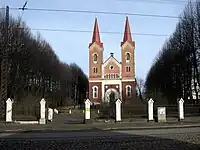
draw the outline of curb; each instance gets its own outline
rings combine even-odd
[[[42,132],[40,133],[55,132],[87,132],[104,131],[111,131],[128,130],[151,130],[162,129],[166,129],[183,128],[191,128],[200,127],[200,124],[190,124],[186,125],[163,125],[157,126],[135,127],[124,127],[108,128],[103,128],[99,127],[93,128],[77,129],[71,129],[73,130],[65,129],[34,129],[36,130],[32,129],[31,130],[27,129],[28,130],[24,129],[8,130],[0,131],[0,133],[35,133]]]
[[[97,129],[89,128],[87,129],[74,129],[70,130],[62,129],[64,130],[60,129],[54,129],[56,130],[52,129],[37,129],[33,130],[35,129],[31,130],[8,130],[0,131],[0,133],[36,133],[40,132],[41,133],[56,132],[91,132],[98,131],[102,131],[101,129]]]
[[[139,127],[126,127],[112,128],[105,128],[101,130],[107,131],[111,131],[126,130],[147,130],[162,129],[168,129],[183,128],[191,128],[200,127],[200,124],[197,124],[193,125],[173,125],[169,126],[165,125],[166,126],[153,126]]]

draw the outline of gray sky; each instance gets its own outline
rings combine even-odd
[[[103,0],[99,1],[89,0],[36,0],[29,0],[26,8],[41,8],[81,10],[99,11],[120,12],[135,13],[177,16],[182,12],[187,2],[183,0],[180,2],[174,2],[178,0],[163,2],[168,0]],[[101,32],[117,32],[124,33],[125,15],[90,14],[82,13],[56,12],[30,11],[25,11],[22,18],[27,24],[31,28],[71,29],[76,30],[93,30],[94,20],[97,15],[100,31]],[[92,37],[92,33],[74,32],[63,32],[39,31],[43,37],[50,43],[54,50],[61,60],[68,63],[72,63],[74,62],[81,67],[86,74],[88,74],[88,45]],[[165,36],[151,36],[132,34],[132,36],[136,43],[135,55],[136,59],[136,76],[143,78],[145,78],[148,71],[154,59],[158,52],[162,47],[165,41],[169,37]],[[169,35],[172,34],[179,19],[171,18],[161,18],[137,16],[129,16],[129,20],[131,28],[131,32],[135,33],[148,33]],[[120,43],[124,35],[120,34],[109,34],[101,33],[101,39],[104,44],[104,59],[110,56],[110,52],[114,52],[116,58],[120,61]],[[0,0],[0,6],[8,5],[11,7],[22,7],[25,1],[26,0]],[[10,13],[14,16],[19,16],[23,13],[18,10],[11,10]],[[32,32],[36,34],[36,31]]]

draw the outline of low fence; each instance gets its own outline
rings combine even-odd
[[[147,105],[137,106],[132,106],[124,105],[126,106],[122,106],[122,118],[126,118],[124,119],[129,118],[147,118],[148,114]]]
[[[23,121],[32,120],[39,120],[40,116],[40,106],[39,102],[38,104],[32,104],[30,105],[18,103],[13,103],[12,112],[13,110],[13,120],[19,120]]]
[[[92,119],[114,119],[115,117],[115,107],[111,106],[113,105],[108,105],[105,104],[101,105],[94,107],[91,108],[91,115]]]
[[[144,121],[148,119],[148,105],[149,104],[145,103],[141,105],[128,105],[122,104],[121,109],[122,107],[121,114],[122,120],[128,120],[133,121],[140,120],[144,120]],[[91,106],[90,114],[91,116],[91,120],[99,122],[100,121],[111,120],[115,120],[116,112],[116,107],[115,105],[101,104],[102,105]],[[59,108],[59,113],[64,113],[64,115],[66,119],[69,118],[73,120],[73,119],[80,118],[84,119],[84,106],[79,106],[81,107],[73,107]],[[166,107],[166,114],[167,118],[178,118],[178,105],[154,105],[154,117],[156,121],[157,115],[157,108],[160,107]],[[200,105],[184,105],[184,115],[185,117],[198,116],[200,117]]]
[[[91,108],[91,118],[94,119],[98,120],[99,119],[115,119],[116,111],[116,106],[114,105],[102,104]],[[128,119],[133,118],[131,119],[138,118],[147,118],[148,114],[147,113],[147,105],[143,104],[145,105],[138,106],[124,105],[122,103],[121,109],[121,113],[122,119]]]
[[[178,117],[178,105],[154,105],[154,116],[157,116],[157,108],[160,107],[166,107],[166,113],[167,117]],[[187,117],[196,116],[200,116],[200,105],[196,105],[186,104],[188,105],[184,105],[184,116]]]
[[[122,119],[136,120],[139,119],[148,119],[148,104],[142,104],[144,105],[136,106],[126,105],[122,105],[122,109],[121,113]],[[115,115],[116,111],[115,110],[115,106],[111,106],[107,105],[108,106],[98,105],[100,106],[91,109],[91,118],[94,119],[98,120],[99,119],[115,119]],[[178,118],[179,116],[178,105],[154,105],[154,116],[156,120],[157,114],[157,108],[160,107],[166,107],[166,114],[167,118]],[[194,117],[199,116],[200,118],[200,105],[184,105],[184,116],[187,117]]]

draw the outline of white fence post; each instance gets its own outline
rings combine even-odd
[[[91,115],[90,117],[90,107],[91,103],[89,99],[88,99],[84,102],[85,104],[85,112],[84,110],[85,114],[84,123],[89,123]]]
[[[182,99],[178,100],[178,106],[179,116],[179,120],[183,120],[184,118],[184,100],[181,98]]]
[[[153,121],[154,120],[153,115],[153,106],[154,102],[152,98],[150,98],[148,102],[148,121]]]
[[[122,103],[120,99],[119,99],[115,102],[116,106],[116,120],[114,121],[119,122],[121,121],[121,103]]]
[[[46,102],[44,98],[42,98],[40,102],[40,118],[39,123],[42,124],[46,124],[45,113],[45,111],[46,107],[45,109]]]
[[[69,112],[70,115],[72,112],[70,107]]]
[[[52,122],[53,120],[53,109],[52,108],[48,108],[48,121]]]
[[[54,113],[58,114],[59,113],[57,109],[54,109]]]
[[[13,102],[9,97],[6,101],[6,122],[12,122],[12,106]]]

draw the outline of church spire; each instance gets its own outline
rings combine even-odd
[[[121,46],[127,41],[131,42],[132,43],[133,42],[132,39],[130,28],[128,17],[129,16],[126,16],[126,20],[124,33],[123,42],[122,41]]]
[[[92,41],[89,46],[90,46],[95,42],[100,46],[102,47],[103,44],[101,43],[99,30],[97,18],[96,16],[95,21],[93,33]]]
[[[92,42],[101,42],[100,39],[99,29],[98,24],[97,18],[96,16],[95,21],[94,27],[93,34]]]

